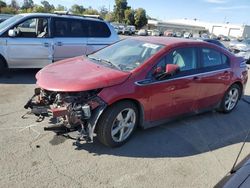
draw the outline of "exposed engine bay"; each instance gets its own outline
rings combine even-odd
[[[79,135],[77,140],[84,140],[88,142],[93,142],[94,132],[98,120],[103,111],[107,106],[105,102],[96,95],[102,90],[100,89],[95,90],[80,92],[57,92],[45,90],[40,88],[36,88],[34,94],[30,100],[25,104],[24,109],[31,109],[30,114],[34,114],[38,117],[38,121],[42,121],[46,117],[51,117],[53,124],[52,126],[44,127],[44,131],[53,131],[59,134],[66,134],[70,132],[79,131]]]

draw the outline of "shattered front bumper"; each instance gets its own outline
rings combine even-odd
[[[97,96],[88,101],[86,104],[82,104],[77,111],[72,112],[72,108],[63,105],[59,106],[52,104],[50,104],[42,99],[41,94],[41,90],[38,88],[36,88],[33,95],[27,102],[24,106],[25,109],[31,109],[27,114],[31,114],[38,117],[37,122],[43,121],[46,117],[50,118],[53,125],[46,127],[44,127],[44,131],[53,131],[59,135],[66,134],[77,131],[78,133],[77,140],[84,140],[88,142],[93,142],[95,134],[95,130],[98,121],[101,115],[108,105],[101,99]],[[77,120],[75,126],[70,125],[69,120],[74,115]]]

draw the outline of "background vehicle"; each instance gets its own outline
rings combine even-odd
[[[135,34],[135,26],[124,26],[122,33],[124,35],[131,35]]]
[[[123,40],[85,57],[83,56],[49,65],[36,74],[37,84],[42,89],[36,89],[34,97],[24,107],[30,107],[38,116],[40,110],[43,114],[50,105],[53,116],[61,120],[62,126],[47,127],[46,130],[77,130],[81,130],[81,138],[92,141],[95,132],[99,140],[104,144],[111,147],[121,146],[131,137],[137,126],[148,128],[164,123],[186,114],[193,114],[216,108],[219,112],[230,113],[236,106],[243,93],[248,78],[246,65],[243,58],[237,57],[225,49],[209,43],[193,40],[149,36]],[[35,100],[39,95],[39,101]]]
[[[147,36],[148,35],[148,31],[145,29],[141,29],[138,31],[138,35],[141,36]]]
[[[237,56],[238,56],[242,57],[248,61],[249,64],[250,62],[250,39],[245,39],[241,41],[241,42],[237,40],[234,40],[229,43],[229,47],[230,51],[232,51]]]
[[[0,24],[0,68],[3,69],[3,67],[7,68],[40,68],[53,62],[56,61],[72,57],[90,53],[115,42],[119,39],[113,27],[108,23],[99,19],[68,15],[50,14],[42,13],[33,13],[29,14],[22,14],[14,16],[8,19]]]
[[[228,49],[223,45],[225,44],[222,44],[219,40],[213,39],[212,39],[201,38],[197,40],[200,40],[211,43],[215,44],[225,49]]]
[[[183,36],[185,38],[191,38],[192,37],[192,33],[188,32],[185,32]]]
[[[159,30],[155,29],[153,30],[152,31],[151,35],[154,36],[160,36],[161,34]]]

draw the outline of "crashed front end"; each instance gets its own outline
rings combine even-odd
[[[42,120],[46,117],[51,117],[53,125],[48,127],[44,127],[44,131],[53,131],[59,134],[66,134],[70,132],[78,131],[80,133],[76,140],[85,140],[88,142],[92,142],[93,140],[95,128],[98,120],[103,111],[107,105],[102,99],[97,96],[101,89],[79,92],[58,92],[45,90],[40,88],[36,88],[34,94],[24,107],[26,109],[31,109],[30,113],[38,116],[38,120]]]

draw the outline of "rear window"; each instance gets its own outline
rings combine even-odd
[[[106,23],[102,22],[93,21],[89,21],[89,37],[110,37],[111,33]]]
[[[228,57],[221,53],[215,50],[207,48],[203,48],[202,51],[203,67],[213,67],[217,66],[224,65],[228,64]]]

